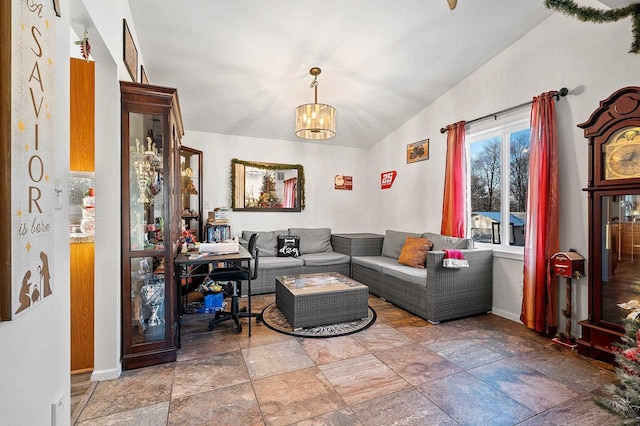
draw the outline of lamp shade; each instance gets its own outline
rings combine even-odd
[[[313,103],[302,105],[296,108],[296,121],[295,132],[296,136],[304,139],[317,140],[329,139],[335,136],[336,132],[336,112],[334,107],[324,104]]]

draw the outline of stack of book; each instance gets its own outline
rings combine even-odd
[[[218,242],[226,240],[231,238],[230,231],[230,226],[225,224],[220,225],[208,225],[206,230],[207,232],[207,242]]]
[[[206,241],[211,242],[219,242],[231,238],[229,220],[229,209],[225,207],[219,207],[209,212],[206,224]]]
[[[216,224],[227,224],[229,221],[229,209],[224,207],[219,208],[215,208],[214,211],[209,212],[208,215],[207,224],[215,225]]]

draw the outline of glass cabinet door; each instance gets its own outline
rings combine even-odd
[[[183,146],[180,150],[180,169],[181,215],[185,229],[193,233],[197,241],[203,241],[201,233],[203,221],[202,214],[202,193],[201,189],[202,167],[202,152],[200,151]]]
[[[620,308],[619,304],[628,302],[633,299],[640,300],[640,194],[636,193],[602,196],[602,215],[603,243],[601,261],[601,274],[600,319],[605,322],[622,325],[622,319],[628,315],[631,311]]]
[[[163,157],[163,140],[162,136],[163,120],[162,116],[147,114],[129,113],[129,189],[130,251],[153,250],[164,250],[165,201],[163,188],[165,179]]]
[[[131,344],[135,345],[166,340],[166,324],[165,311],[166,301],[164,265],[164,256],[155,256],[153,257],[146,257],[132,258],[130,264],[131,290],[130,296],[131,300]]]

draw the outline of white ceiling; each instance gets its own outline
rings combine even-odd
[[[450,12],[446,0],[202,0],[183,1],[131,0],[130,6],[146,72],[151,83],[178,88],[185,130],[305,142],[294,135],[294,111],[298,105],[314,102],[309,69],[315,65],[323,69],[319,78],[318,101],[334,106],[337,111],[337,136],[327,141],[313,142],[364,148],[371,147],[475,70],[552,14],[541,0],[460,0],[456,9]]]

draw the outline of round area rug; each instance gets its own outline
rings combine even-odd
[[[364,319],[334,324],[304,328],[294,330],[287,320],[283,313],[279,309],[275,303],[272,303],[265,307],[261,313],[262,321],[268,328],[281,333],[302,337],[313,338],[325,338],[342,336],[355,333],[364,330],[373,324],[377,317],[376,313],[369,305],[368,310],[368,317]]]

